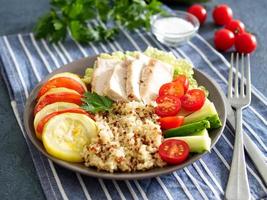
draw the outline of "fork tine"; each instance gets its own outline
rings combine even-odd
[[[239,94],[238,90],[239,92],[238,87],[238,80],[239,66],[239,56],[238,52],[236,58],[236,62],[235,71],[236,69],[235,78],[235,97],[238,97],[239,95]]]
[[[244,81],[244,55],[242,52],[241,57],[241,80],[240,89],[240,93],[241,97],[244,97],[244,88],[245,90]]]
[[[247,54],[247,70],[246,79],[247,77],[246,86],[246,94],[249,98],[250,100],[251,98],[251,80],[250,65],[250,54]]]
[[[234,56],[232,52],[231,57],[231,61],[229,73],[228,80],[228,98],[231,97],[232,97],[232,91],[233,77],[233,70],[234,60]]]

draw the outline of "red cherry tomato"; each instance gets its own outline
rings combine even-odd
[[[181,99],[181,103],[182,107],[183,108],[188,111],[194,111],[198,110],[204,105],[206,97],[204,91],[200,89],[191,89],[193,90],[189,90]]]
[[[226,23],[225,28],[231,31],[236,35],[241,34],[239,33],[244,33],[245,31],[245,27],[244,23],[243,23],[239,20],[232,20],[227,24]]]
[[[182,83],[180,82],[170,82],[172,83],[167,83],[162,85],[159,91],[159,96],[170,95],[175,96],[179,98],[183,96],[184,94],[184,87]]]
[[[159,121],[161,128],[165,130],[179,127],[183,124],[184,120],[184,116],[173,116],[169,117],[163,117],[159,119]]]
[[[65,92],[60,92],[62,93],[58,93],[48,94],[44,96],[44,97],[39,100],[41,100],[35,107],[34,111],[34,115],[47,105],[52,103],[59,102],[65,102],[74,103],[78,105],[81,105],[82,103],[82,99],[81,101],[82,96],[80,94],[76,94]]]
[[[225,25],[231,21],[233,17],[233,13],[231,8],[228,5],[224,4],[221,4],[217,5],[214,9],[212,15],[213,13],[213,17],[215,24],[220,25]]]
[[[215,48],[221,51],[225,51],[233,46],[235,42],[235,38],[234,33],[227,29],[221,29],[217,31],[216,30],[214,37],[214,42]]]
[[[250,53],[254,51],[255,51],[256,47],[257,47],[257,43],[256,38],[254,35],[245,32],[245,33],[240,34],[236,36],[235,43],[235,47],[237,52],[242,53]]]
[[[178,82],[182,83],[182,84],[184,87],[184,92],[186,93],[189,87],[189,82],[186,76],[184,75],[178,75],[173,82]]]
[[[159,147],[159,154],[161,158],[169,164],[170,164],[174,165],[179,164],[186,160],[189,155],[189,147],[187,143],[185,141],[181,140],[173,139],[168,139],[170,140],[165,140]]]
[[[44,127],[47,122],[52,118],[57,115],[64,113],[77,113],[84,114],[88,116],[93,119],[93,116],[88,113],[84,110],[80,108],[73,108],[71,109],[67,109],[54,112],[47,115],[42,119],[39,122],[36,129],[38,133],[42,134],[43,130]]]
[[[85,90],[81,84],[73,79],[66,77],[59,77],[47,81],[41,88],[38,93],[37,98],[39,98],[43,95],[49,90],[53,88],[62,87],[69,88],[67,89],[72,89],[76,91],[80,94],[82,95],[85,91]]]
[[[205,8],[201,5],[200,4],[197,4],[193,5],[190,7],[189,8],[187,11],[196,17],[197,17],[201,25],[202,24],[205,22],[207,16],[207,12]]]
[[[161,117],[174,116],[178,113],[181,108],[181,102],[179,98],[175,96],[167,95],[163,95],[165,96],[159,96],[156,100],[157,104],[158,104],[156,108],[155,109],[155,113]]]

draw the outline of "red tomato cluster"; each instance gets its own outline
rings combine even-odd
[[[233,11],[228,5],[224,4],[219,4],[213,9],[212,16],[215,24],[221,26],[225,27],[215,32],[214,37],[214,42],[215,48],[221,51],[225,51],[229,49],[234,46],[237,52],[242,53],[250,53],[256,50],[257,44],[256,37],[250,33],[246,32],[244,23],[239,20],[233,18]],[[207,11],[202,5],[196,4],[191,6],[187,11],[197,17],[200,22],[200,24],[204,24],[207,16]]]
[[[158,105],[155,109],[155,113],[161,117],[159,120],[162,129],[167,129],[176,128],[182,125],[184,120],[184,116],[177,116],[177,115],[181,109],[192,112],[200,109],[204,105],[205,99],[205,95],[203,91],[199,89],[188,90],[189,86],[189,82],[186,76],[180,74],[173,82],[164,84],[161,87],[159,91],[159,95],[156,100]]]

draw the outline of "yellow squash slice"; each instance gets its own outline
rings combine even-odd
[[[63,102],[55,102],[57,103],[53,103],[46,106],[41,110],[37,113],[34,119],[34,125],[35,131],[37,138],[41,140],[42,138],[41,134],[43,133],[38,133],[36,129],[39,122],[46,116],[54,112],[56,112],[62,110],[75,108],[79,108],[79,106],[73,103]]]
[[[64,113],[56,116],[50,119],[45,126],[42,135],[42,139],[44,146],[48,153],[55,157],[66,161],[73,162],[83,162],[82,153],[84,146],[90,143],[91,139],[97,136],[97,127],[94,121],[89,117],[83,114],[71,113]]]

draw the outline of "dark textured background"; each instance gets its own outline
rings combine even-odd
[[[20,131],[12,111],[10,104],[10,100],[5,85],[0,75],[0,199],[45,199],[30,156],[24,139]],[[258,47],[251,60],[252,68],[252,82],[261,92],[267,95],[267,83],[266,79],[267,73],[266,67],[267,57],[267,25],[266,21],[267,13],[267,0],[261,0],[253,1],[249,0],[215,0],[206,4],[209,16],[206,24],[200,29],[200,33],[212,44],[213,34],[215,30],[219,28],[214,26],[211,20],[211,13],[212,7],[218,3],[227,2],[233,9],[235,18],[240,19],[244,22],[248,30],[256,34],[258,42]],[[12,34],[31,31],[38,17],[49,9],[49,5],[48,0],[0,0],[0,35]],[[172,8],[179,9],[185,9],[185,5],[172,5]],[[228,58],[230,53],[223,54]]]

